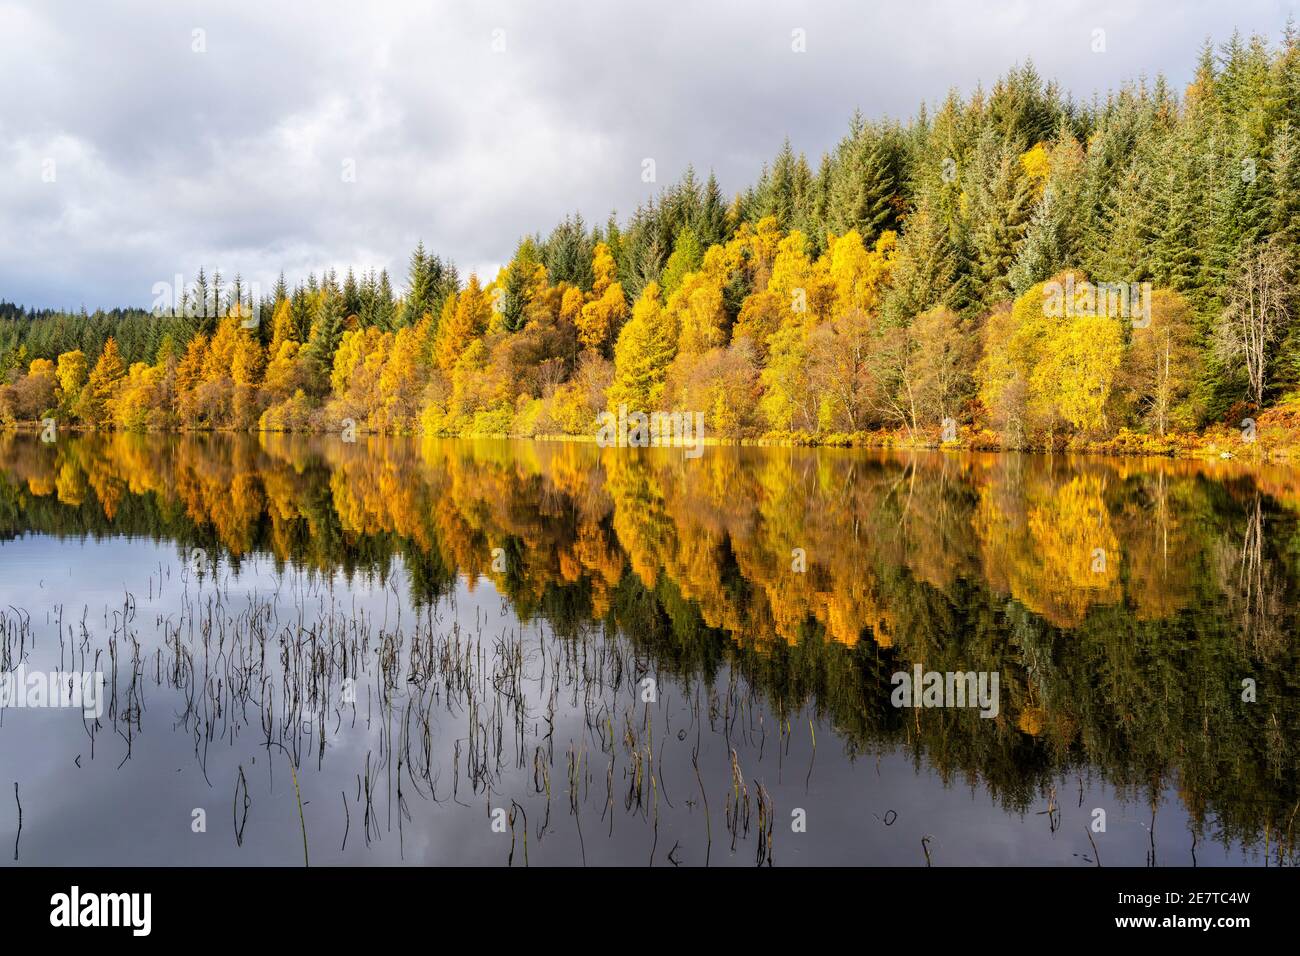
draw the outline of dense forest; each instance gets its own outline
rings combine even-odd
[[[0,424],[54,418],[59,424],[118,429],[359,430],[436,435],[595,435],[598,413],[613,408],[703,411],[710,437],[828,442],[911,441],[1030,447],[1136,440],[1154,448],[1182,433],[1300,404],[1300,313],[1293,271],[1300,245],[1300,36],[1289,26],[1278,43],[1238,36],[1203,49],[1191,82],[1180,94],[1162,78],[1130,84],[1104,98],[1078,103],[1026,64],[966,98],[955,93],[904,123],[854,117],[844,138],[814,166],[787,143],[751,186],[728,199],[714,177],[687,173],[630,216],[593,226],[574,214],[545,235],[526,236],[496,277],[460,276],[450,260],[417,247],[400,292],[383,272],[331,272],[257,296],[240,281],[204,273],[168,307],[73,314],[0,306]]]

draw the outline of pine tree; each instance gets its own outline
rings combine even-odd
[[[1154,235],[1145,254],[1149,264],[1148,272],[1152,279],[1161,286],[1185,293],[1192,289],[1201,266],[1199,250],[1195,240],[1201,230],[1202,209],[1197,200],[1197,191],[1193,186],[1203,175],[1199,156],[1189,150],[1164,153],[1147,174],[1149,180]]]
[[[797,210],[797,195],[798,163],[787,136],[772,168],[771,178],[762,201],[763,205],[763,215],[774,215],[783,232],[793,227]]]
[[[552,285],[567,281],[584,291],[590,290],[592,281],[591,262],[593,245],[592,238],[581,215],[575,214],[556,226],[540,249],[540,256]]]
[[[227,305],[223,297],[223,278],[219,269],[213,272],[211,283],[211,291],[212,301],[207,313],[208,320],[214,330],[219,320],[224,316]]]
[[[637,302],[630,320],[626,322],[618,336],[615,351],[615,376],[608,392],[609,407],[615,411],[622,402],[630,409],[648,414],[661,408],[667,368],[675,353],[676,331],[672,326],[671,316],[663,306],[658,286],[651,283]]]
[[[1013,146],[999,143],[987,132],[981,142],[974,165],[974,180],[969,218],[974,256],[972,294],[981,305],[988,306],[1008,297],[1011,292],[1007,274],[1017,254],[1030,218],[1032,198],[1030,186]]]
[[[834,164],[830,154],[823,154],[819,169],[811,184],[809,195],[805,200],[800,220],[797,225],[798,229],[808,237],[812,253],[818,255],[825,250],[828,234],[833,231],[830,223],[833,198],[834,172]]]
[[[920,206],[909,216],[894,263],[891,287],[886,297],[884,309],[888,322],[895,326],[908,324],[915,316],[937,305],[950,305],[959,297],[957,260],[946,231],[927,201],[923,200]]]
[[[394,294],[387,270],[383,269],[380,273],[375,292],[373,311],[373,324],[384,331],[395,331],[395,315],[396,311]]]
[[[200,266],[193,292],[194,327],[197,333],[208,335],[215,329],[215,315],[209,315],[209,286],[204,268]]]
[[[1030,287],[1056,274],[1067,262],[1065,227],[1060,209],[1063,204],[1057,192],[1049,186],[1037,207],[1015,262],[1008,275],[1008,283],[1015,297],[1021,295]]]
[[[537,243],[530,237],[521,241],[512,260],[505,270],[501,308],[501,323],[507,331],[514,332],[522,328],[527,318],[527,310],[540,288],[546,284],[546,268],[542,265]]]
[[[699,220],[695,227],[701,245],[705,248],[725,242],[730,233],[726,205],[715,175],[711,171],[703,191]]]
[[[406,297],[402,325],[412,325],[431,312],[434,307],[433,277],[430,259],[421,239],[410,257]]]
[[[324,296],[303,353],[312,378],[312,383],[321,394],[328,391],[334,355],[342,338],[344,327],[343,301],[341,294],[326,292]]]
[[[1292,249],[1300,249],[1300,133],[1288,122],[1283,122],[1275,133],[1271,146],[1267,170],[1271,183],[1271,206],[1269,212],[1268,233]]]
[[[361,293],[353,269],[349,266],[342,288],[342,307],[345,316],[357,316],[362,312]]]
[[[843,141],[838,149],[830,186],[828,225],[837,236],[856,229],[867,244],[872,245],[882,230],[896,228],[895,195],[898,187],[897,164],[894,152],[884,135],[863,123],[860,115],[855,114],[849,138]]]

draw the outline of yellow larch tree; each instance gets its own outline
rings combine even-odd
[[[434,346],[435,361],[443,374],[449,376],[461,356],[472,341],[482,336],[486,330],[492,314],[492,303],[490,295],[482,288],[476,275],[471,275],[465,288],[454,296],[448,296],[437,330]]]
[[[92,425],[108,424],[110,420],[109,404],[113,399],[119,384],[126,372],[115,339],[109,336],[81,394],[78,413],[83,420]]]
[[[608,245],[602,242],[596,245],[593,256],[593,266],[594,280],[590,296],[577,318],[579,341],[583,347],[604,351],[627,319],[628,309],[625,294],[621,285],[616,279],[616,267],[612,253]]]
[[[624,402],[630,411],[649,413],[661,410],[666,371],[675,354],[677,335],[673,316],[663,305],[657,283],[651,282],[645,287],[633,310],[632,316],[619,334],[614,357],[614,378],[608,390],[608,405],[611,410],[616,410]]]

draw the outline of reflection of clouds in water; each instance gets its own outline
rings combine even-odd
[[[51,449],[10,441],[0,471],[0,490],[20,525],[40,533],[0,544],[0,604],[27,608],[38,636],[30,666],[57,666],[56,604],[76,632],[85,611],[91,647],[102,649],[131,592],[145,706],[129,743],[106,725],[91,761],[85,729],[44,714],[5,713],[0,767],[25,788],[23,862],[298,862],[303,848],[286,753],[265,747],[258,709],[224,692],[198,698],[214,739],[197,738],[181,694],[154,681],[175,657],[163,630],[179,625],[200,679],[253,656],[245,627],[250,606],[266,616],[265,684],[283,707],[280,633],[297,633],[288,682],[311,677],[310,640],[363,652],[356,713],[334,714],[342,671],[330,676],[324,758],[315,729],[296,743],[312,861],[505,863],[511,838],[491,832],[489,808],[520,803],[528,817],[530,862],[595,862],[704,861],[703,802],[691,757],[697,735],[714,830],[710,862],[754,863],[758,806],[733,856],[723,808],[732,790],[732,748],[751,802],[765,789],[775,804],[774,861],[919,863],[923,835],[937,862],[1072,862],[1095,805],[1147,813],[1144,795],[1089,782],[1075,807],[1073,767],[1080,759],[1131,786],[1129,766],[1145,762],[1192,781],[1162,805],[1157,852],[1164,862],[1186,861],[1186,806],[1235,815],[1238,841],[1267,802],[1267,783],[1247,794],[1215,772],[1213,761],[1254,757],[1216,723],[1203,739],[1204,688],[1222,675],[1186,672],[1176,649],[1191,637],[1225,647],[1223,666],[1235,676],[1240,652],[1213,597],[1233,579],[1205,565],[1206,541],[1241,541],[1257,500],[1181,464],[1058,463],[1030,458],[720,448],[684,469],[679,455],[497,442],[338,442],[283,438],[155,441],[127,436],[72,438]],[[887,708],[889,672],[914,661],[933,669],[999,671],[1006,716],[968,726],[944,711],[900,717]],[[1292,519],[1267,497],[1270,522],[1249,524],[1257,560],[1290,587],[1275,547]],[[1070,563],[1101,529],[1118,559],[1100,585]],[[1147,834],[1120,830],[1099,844],[1105,863],[1145,862]],[[229,803],[242,766],[252,799],[242,849],[232,838]],[[1041,789],[1056,779],[1065,839],[1040,825]],[[1152,692],[1152,668],[1129,661],[1137,641],[1183,681]],[[199,546],[217,559],[217,578],[181,572],[181,557]],[[481,638],[465,668],[447,659],[452,628]],[[636,662],[649,662],[660,692],[647,725]],[[382,707],[381,665],[401,628],[390,710]],[[495,777],[492,796],[472,792],[468,774],[479,765]],[[572,762],[577,762],[581,840],[568,803]],[[128,644],[119,639],[119,694],[129,685]],[[372,817],[367,848],[363,781],[369,756]],[[408,680],[418,633],[425,690]],[[808,809],[807,833],[789,833],[790,808]],[[474,687],[480,733],[471,734],[465,688]],[[189,832],[192,808],[207,809],[208,834]],[[807,551],[806,573],[790,573],[791,546]],[[592,627],[610,617],[623,636],[599,639]],[[516,726],[506,688],[517,689],[526,714]],[[817,756],[812,753],[807,704],[816,700]],[[426,714],[431,779],[422,778],[424,726]],[[1189,742],[1212,761],[1189,766]],[[973,798],[958,776],[982,779]],[[180,617],[184,594],[198,622]],[[514,858],[524,855],[520,815]],[[200,624],[212,614],[206,653]],[[893,808],[898,826],[876,825]]]

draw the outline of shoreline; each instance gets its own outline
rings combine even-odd
[[[1077,455],[1106,458],[1156,458],[1205,461],[1228,460],[1253,464],[1290,464],[1300,460],[1300,436],[1287,435],[1294,440],[1276,444],[1260,438],[1247,442],[1234,432],[1221,428],[1199,432],[1170,433],[1162,438],[1126,431],[1107,439],[1062,441],[1005,447],[990,432],[978,432],[969,437],[946,442],[881,431],[819,437],[802,434],[772,434],[739,438],[704,437],[689,443],[681,441],[657,442],[645,447],[731,447],[860,449],[886,451],[933,451],[1004,454]],[[335,430],[304,429],[174,428],[151,430],[102,429],[83,425],[59,426],[59,433],[77,434],[192,435],[210,434],[287,435],[322,436],[338,434]],[[598,443],[595,434],[540,433],[531,435],[506,433],[426,434],[418,431],[397,432],[357,429],[357,434],[372,437],[528,441],[550,443]],[[39,434],[44,426],[39,422],[18,422],[0,425],[0,434]]]

